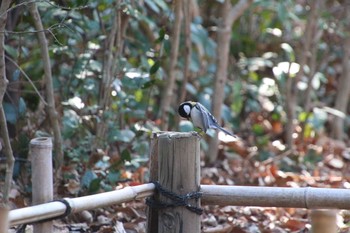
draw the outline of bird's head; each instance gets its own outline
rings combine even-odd
[[[190,116],[191,111],[195,104],[195,102],[187,101],[188,102],[184,102],[179,105],[178,112],[181,117],[188,119],[190,119],[191,115]]]

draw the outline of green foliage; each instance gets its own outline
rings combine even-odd
[[[134,169],[147,161],[149,150],[148,140],[151,132],[159,129],[159,108],[165,80],[168,76],[172,30],[174,21],[173,2],[164,0],[124,1],[118,6],[114,0],[89,1],[83,0],[63,1],[67,6],[61,7],[50,2],[40,2],[39,8],[47,34],[58,112],[62,125],[62,136],[64,141],[66,164],[76,164],[81,175],[81,186],[88,192],[96,192],[100,189],[109,189],[123,178],[120,171],[126,167]],[[256,146],[261,150],[258,157],[262,160],[275,155],[269,149],[271,139],[283,139],[283,132],[275,132],[271,123],[286,124],[286,104],[288,100],[285,93],[288,81],[298,79],[293,87],[298,94],[296,106],[297,121],[303,128],[300,134],[305,138],[316,138],[318,134],[325,131],[329,115],[337,115],[336,111],[319,107],[305,110],[303,96],[308,86],[312,86],[310,97],[312,102],[322,102],[332,106],[336,90],[328,91],[339,76],[337,68],[343,55],[340,39],[347,33],[344,27],[338,27],[330,13],[322,13],[316,24],[323,33],[317,47],[316,62],[321,64],[313,75],[308,65],[300,66],[303,47],[304,29],[308,19],[308,5],[293,0],[279,1],[257,0],[233,26],[231,36],[228,82],[225,88],[225,99],[222,109],[222,124],[227,128],[246,136],[249,146]],[[214,94],[213,90],[218,60],[222,54],[217,54],[216,33],[221,19],[220,8],[223,1],[198,1],[200,8],[199,15],[193,19],[190,26],[192,50],[189,67],[190,71],[189,81],[185,83],[186,99],[200,102],[210,110]],[[19,101],[5,101],[4,106],[8,122],[21,127],[26,116],[39,121],[31,124],[16,138],[17,142],[40,133],[51,134],[49,125],[45,120],[44,108],[36,91],[18,70],[14,69],[11,74],[11,82],[21,81]],[[43,64],[35,33],[9,34],[5,48],[7,55],[15,59],[44,97]],[[176,75],[174,98],[176,103],[183,83],[186,51],[184,33],[182,33]],[[19,32],[34,32],[32,18],[25,7],[13,30]],[[125,34],[120,36],[121,44],[115,40],[110,52],[108,45],[113,23],[116,19],[121,20],[120,25],[126,25]],[[113,53],[110,89],[104,90],[101,83],[106,74],[106,56]],[[93,149],[101,149],[105,154],[95,164],[89,164]],[[193,125],[187,121],[180,121],[179,131],[193,131]],[[102,138],[95,138],[100,122],[106,123],[106,131]],[[169,115],[169,122],[175,123],[176,106],[171,106],[172,111]],[[106,93],[111,99],[104,107],[101,97]],[[98,140],[102,141],[102,148],[93,148]],[[329,38],[336,38],[337,43],[328,43]],[[116,154],[120,157],[115,161],[109,157]],[[176,130],[178,125],[172,124],[170,130]],[[301,69],[305,74],[301,77],[297,76]],[[208,145],[202,141],[204,150]]]

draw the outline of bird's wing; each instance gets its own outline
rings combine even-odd
[[[208,114],[209,112],[203,105],[197,102],[195,106],[200,112],[202,117],[203,122],[203,126],[206,128],[204,130],[206,131],[207,129],[212,128],[213,124],[217,124],[217,122],[215,118],[210,114]]]
[[[203,119],[203,124],[205,128],[205,132],[208,128],[218,129],[222,131],[226,134],[231,136],[237,138],[237,136],[226,130],[219,125],[217,120],[214,117],[202,104],[198,103],[197,102],[195,106],[201,113],[201,115]]]

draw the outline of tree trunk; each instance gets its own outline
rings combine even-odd
[[[338,86],[338,90],[336,99],[335,104],[335,108],[340,111],[344,113],[346,115],[348,103],[349,102],[350,86],[350,37],[348,37],[344,39],[344,46],[343,50],[344,52],[342,68],[342,75],[339,81]],[[340,140],[342,140],[344,136],[344,119],[340,119],[336,116],[334,116],[332,133],[334,138]]]
[[[13,170],[14,163],[14,159],[9,137],[4,109],[3,108],[3,100],[6,90],[8,82],[6,75],[5,52],[4,46],[5,36],[5,32],[4,34],[7,18],[7,11],[11,2],[12,1],[6,0],[2,0],[0,8],[0,70],[0,135],[3,141],[4,147],[4,153],[6,157],[6,170],[5,183],[2,190],[2,199],[0,202],[0,211],[1,217],[0,232],[8,232],[8,208],[9,194],[11,189]]]
[[[221,13],[222,17],[221,24],[218,28],[217,41],[216,68],[214,89],[213,94],[214,92],[212,103],[212,113],[220,123],[221,119],[221,109],[224,99],[224,88],[226,83],[228,62],[229,61],[230,47],[231,31],[233,23],[242,15],[244,11],[248,8],[252,1],[250,0],[240,0],[233,8],[230,0],[225,0],[224,4],[222,5],[222,9]],[[209,161],[211,162],[215,161],[217,157],[218,147],[218,139],[216,134],[209,142],[209,148],[208,152],[209,156]]]
[[[178,56],[179,49],[179,45],[181,29],[181,20],[182,0],[176,0],[174,4],[175,4],[175,20],[171,40],[170,64],[169,66],[168,77],[165,84],[165,88],[162,99],[161,104],[161,129],[165,131],[168,130],[169,124],[169,113],[171,106],[171,100],[173,99],[173,95],[176,77],[176,68]]]

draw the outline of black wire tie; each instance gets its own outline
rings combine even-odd
[[[161,195],[170,199],[172,201],[168,202],[162,202],[155,200],[154,196],[151,197],[146,199],[146,204],[151,208],[163,209],[164,208],[172,208],[182,206],[189,210],[190,211],[200,215],[203,213],[203,209],[199,207],[188,204],[189,200],[194,199],[197,201],[202,195],[202,193],[200,192],[192,192],[182,195],[177,194],[166,189],[161,186],[159,182],[155,181],[156,182],[152,182],[155,186],[155,190]]]

